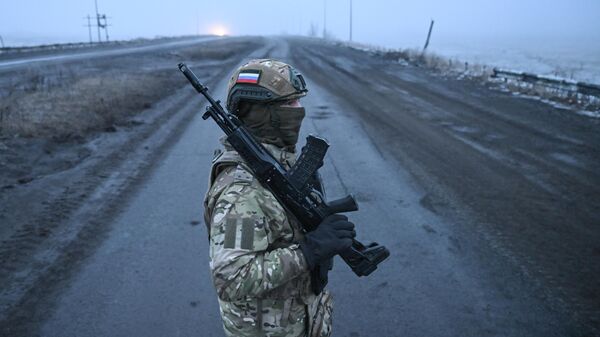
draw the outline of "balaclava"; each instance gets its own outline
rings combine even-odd
[[[251,133],[261,142],[275,145],[289,152],[295,152],[295,146],[298,140],[301,124],[305,115],[305,111],[304,107],[298,106],[290,106],[286,105],[281,102],[273,102],[265,104],[249,104],[248,108],[244,112],[240,113],[240,119],[248,128]]]

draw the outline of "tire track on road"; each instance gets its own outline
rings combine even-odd
[[[298,43],[293,50],[294,59],[312,78],[334,92],[363,119],[376,139],[385,144],[385,148],[412,172],[434,198],[432,210],[445,215],[470,220],[471,225],[497,252],[520,270],[554,309],[572,318],[575,323],[575,335],[585,334],[584,331],[597,332],[599,313],[597,298],[598,280],[598,267],[585,262],[593,258],[598,236],[594,232],[594,198],[598,197],[598,174],[568,174],[555,167],[556,163],[540,162],[529,159],[524,162],[559,182],[557,188],[576,196],[578,191],[585,191],[592,200],[582,200],[587,210],[573,215],[570,204],[563,194],[553,195],[534,183],[519,169],[510,163],[489,156],[461,140],[439,122],[449,119],[447,114],[433,119],[417,115],[423,106],[445,111],[467,125],[477,125],[480,129],[518,137],[500,144],[509,144],[498,150],[509,158],[515,158],[513,143],[533,152],[539,141],[549,146],[564,145],[564,137],[558,137],[523,123],[513,121],[502,115],[501,109],[490,113],[474,103],[457,101],[454,97],[433,90],[425,84],[405,83],[389,75],[383,62],[368,60],[366,55],[351,50],[346,57],[339,50],[327,45],[307,46]],[[566,234],[560,220],[553,219],[549,214],[577,219],[568,225],[579,234]],[[594,158],[595,145],[584,144],[577,149]],[[417,100],[409,100],[401,94],[393,95],[395,89],[404,91]],[[512,107],[527,107],[533,105],[516,100]],[[387,87],[390,92],[384,93],[377,90],[377,86]],[[348,64],[338,65],[339,58],[344,58]],[[523,158],[517,156],[514,162],[523,162]],[[349,63],[355,71],[347,70]],[[413,74],[418,70],[405,69]]]

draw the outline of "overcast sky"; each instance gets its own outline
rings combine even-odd
[[[423,45],[430,19],[436,19],[432,44],[465,39],[520,40],[526,39],[552,41],[578,41],[575,45],[588,44],[600,45],[600,0],[437,0],[403,1],[353,0],[354,14],[354,40],[392,47],[409,47]],[[232,0],[203,1],[181,0],[162,1],[156,0],[98,0],[99,10],[111,17],[109,31],[111,38],[119,39],[204,33],[214,31],[216,26],[222,26],[231,34],[237,35],[254,34],[306,34],[312,22],[322,33],[324,0],[289,1],[275,0],[236,1]],[[18,0],[1,0],[0,5],[0,34],[7,44],[45,42],[88,41],[88,34],[84,17],[88,14],[94,14],[94,0]],[[348,39],[349,22],[349,0],[327,0],[327,28],[335,37]]]

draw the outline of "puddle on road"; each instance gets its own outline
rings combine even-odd
[[[574,157],[570,155],[564,153],[552,152],[554,153],[550,153],[550,157],[560,161],[569,165],[581,168],[585,168],[584,167],[580,161],[579,161]]]
[[[450,127],[455,131],[463,133],[467,133],[471,134],[479,132],[479,129],[473,127],[465,126],[459,126],[455,125]]]

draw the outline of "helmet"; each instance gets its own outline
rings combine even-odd
[[[299,98],[305,96],[307,92],[306,84],[303,77],[298,71],[288,64],[272,59],[257,59],[250,61],[236,70],[233,74],[229,81],[227,100],[227,109],[232,113],[236,113],[239,102],[243,101],[252,102],[260,102],[265,103],[275,101],[290,100]]]

